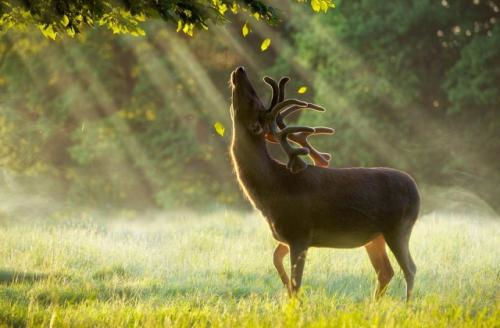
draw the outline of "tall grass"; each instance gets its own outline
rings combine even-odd
[[[11,326],[92,327],[97,326],[254,327],[291,327],[296,326],[331,327],[500,327],[499,286],[500,279],[499,224],[494,221],[447,215],[428,215],[417,221],[411,241],[411,249],[418,268],[413,302],[409,306],[404,303],[404,279],[391,253],[391,261],[397,273],[384,299],[376,303],[370,298],[376,282],[375,274],[363,249],[346,250],[310,249],[306,263],[303,292],[300,301],[289,301],[274,268],[271,259],[275,244],[264,221],[255,215],[243,215],[235,213],[219,213],[202,217],[185,214],[175,214],[132,220],[102,220],[90,216],[18,221],[3,219],[0,229],[0,325]]]

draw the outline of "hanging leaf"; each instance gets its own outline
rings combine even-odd
[[[136,27],[136,29],[129,32],[132,36],[137,36],[135,37],[141,36],[145,36],[146,34],[145,30],[141,29],[143,28]]]
[[[313,11],[318,12],[321,10],[321,2],[318,0],[311,0],[311,6],[313,10]]]
[[[80,32],[83,27],[91,27],[97,24],[106,26],[116,34],[128,34],[141,35],[142,32],[137,32],[133,27],[143,22],[160,17],[165,21],[177,23],[177,30],[182,31],[188,35],[192,35],[194,30],[207,29],[209,22],[230,22],[229,12],[235,14],[245,12],[245,16],[256,21],[271,25],[279,19],[279,4],[273,5],[271,1],[259,0],[199,0],[191,1],[187,0],[123,1],[100,0],[86,1],[82,0],[60,1],[10,1],[0,0],[0,30],[18,27],[22,29],[29,25],[43,25],[43,29],[49,29],[43,34],[50,39],[62,38],[65,33],[64,28],[68,29],[73,27],[71,34]],[[297,0],[297,1],[311,6],[315,12],[325,12],[334,6],[333,0]],[[186,31],[182,29],[187,25]]]
[[[221,15],[224,15],[225,13],[228,9],[227,5],[225,4],[219,4],[218,6],[218,10]]]
[[[271,43],[271,39],[269,38],[267,38],[262,42],[261,47],[261,51],[266,51],[269,47]]]
[[[44,25],[39,25],[39,28],[44,36],[53,40],[55,40],[57,36],[57,32],[55,32],[51,24],[46,27],[42,26]]]
[[[239,7],[237,3],[235,2],[233,2],[231,9],[231,10],[233,14],[237,14],[239,11]]]
[[[221,136],[224,136],[225,130],[225,128],[221,122],[218,121],[214,124],[214,128],[216,132],[217,133]]]
[[[76,33],[73,27],[70,27],[70,28],[66,30],[67,34],[71,37],[74,37]]]
[[[303,94],[307,92],[308,88],[305,86],[303,86],[301,87],[296,91],[300,94]]]
[[[70,22],[68,17],[67,15],[63,15],[63,17],[61,21],[61,22],[65,28],[66,27],[67,27],[69,23]]]
[[[245,38],[250,32],[250,29],[247,23],[245,23],[242,28],[242,34]]]
[[[336,7],[332,0],[311,0],[311,2],[310,3],[313,10],[313,11],[318,12],[322,11],[326,13],[329,9],[330,8],[334,8]]]

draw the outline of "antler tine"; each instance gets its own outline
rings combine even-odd
[[[269,85],[271,86],[272,90],[272,96],[269,107],[268,107],[267,111],[270,111],[278,102],[280,90],[278,84],[275,80],[268,76],[265,76],[263,80]]]
[[[278,136],[280,143],[290,159],[294,156],[301,155],[308,155],[310,150],[305,147],[297,148],[293,148],[288,142],[288,138],[289,134],[296,133],[310,133],[314,132],[314,129],[309,127],[303,126],[294,126],[290,127],[287,127],[279,132]]]
[[[335,129],[327,127],[315,127],[315,131],[314,134],[324,134],[328,135],[335,134]]]
[[[282,111],[276,118],[278,125],[281,129],[285,127],[284,118],[289,115],[300,109],[310,109],[322,112],[326,110],[322,107],[318,105],[310,103],[307,103],[307,106],[292,106]]]
[[[289,144],[288,137],[293,133],[310,133],[314,132],[314,128],[303,126],[294,126],[290,127],[287,127],[280,131],[279,138],[280,143],[284,151],[287,153],[289,160],[287,164],[287,168],[293,173],[297,173],[303,170],[307,167],[307,163],[303,159],[298,156],[303,155],[307,155],[310,153],[310,149],[306,147],[294,148]]]
[[[291,133],[308,133],[310,134],[315,132],[315,129],[311,127],[305,126],[290,126],[281,130],[278,135],[281,137],[284,136],[286,136]]]
[[[279,93],[278,102],[282,102],[284,100],[285,96],[285,87],[286,83],[290,80],[290,78],[285,76],[286,77],[282,77],[279,82]]]
[[[298,107],[304,108],[308,106],[308,103],[297,99],[288,99],[283,101],[282,101],[275,105],[267,115],[266,115],[268,119],[275,120],[278,115],[280,112],[282,110],[293,105],[300,106]]]
[[[287,155],[289,159],[287,166],[292,172],[292,173],[296,173],[306,168],[308,164],[299,157],[301,155],[309,155],[309,149],[304,147],[296,148],[292,147],[289,143],[288,136],[293,133],[310,133],[314,132],[314,128],[303,126],[297,126],[285,127],[284,129],[280,129],[277,125],[275,120],[270,122],[270,127],[274,141],[279,141],[283,149]]]
[[[292,141],[297,144],[309,150],[308,155],[313,161],[316,166],[323,167],[328,167],[329,163],[331,159],[331,155],[327,153],[321,153],[311,145],[307,139],[310,135],[323,134],[334,134],[335,130],[327,127],[318,127],[314,128],[314,132],[302,132],[291,134],[287,137]]]
[[[297,106],[293,106],[288,108],[284,110],[281,114],[283,117],[283,118],[293,113],[299,109],[304,108],[306,108],[311,109],[317,111],[324,112],[325,110],[323,107],[312,103],[307,103],[307,106],[305,107]]]

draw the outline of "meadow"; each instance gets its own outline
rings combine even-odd
[[[391,253],[391,261],[396,272],[385,298],[378,302],[371,300],[376,278],[364,249],[345,250],[311,249],[307,258],[303,290],[299,300],[289,300],[272,264],[272,254],[275,244],[263,219],[256,214],[220,212],[203,216],[186,213],[151,215],[136,218],[106,219],[87,214],[35,219],[7,218],[0,219],[0,326],[91,327],[328,327],[500,327],[500,255],[498,251],[500,226],[498,221],[457,215],[429,214],[420,218],[415,227],[410,245],[418,269],[413,303],[404,303],[404,284],[401,272]]]

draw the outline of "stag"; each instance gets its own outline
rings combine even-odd
[[[279,83],[268,77],[263,80],[271,86],[273,94],[269,108],[265,107],[252,86],[244,68],[240,67],[231,72],[232,97],[231,114],[233,129],[231,148],[231,155],[238,181],[244,193],[252,204],[265,218],[278,245],[274,252],[274,265],[290,296],[295,296],[300,288],[307,251],[311,247],[352,248],[364,246],[377,275],[378,283],[375,292],[375,298],[382,296],[394,272],[386,252],[386,244],[390,248],[403,272],[406,283],[406,299],[410,300],[416,269],[409,250],[409,241],[411,232],[418,215],[420,199],[415,181],[406,173],[390,168],[328,168],[331,155],[317,151],[307,140],[309,136],[320,134],[332,134],[334,130],[326,127],[286,126],[285,117],[300,109],[324,111],[321,106],[294,99],[285,99],[285,85],[289,79],[283,77]],[[286,165],[273,159],[267,151],[266,142],[279,143],[289,158]],[[290,252],[291,280],[285,270],[282,259]],[[310,156],[315,165],[308,165],[302,158],[305,154]],[[293,148],[290,142],[298,146]]]

